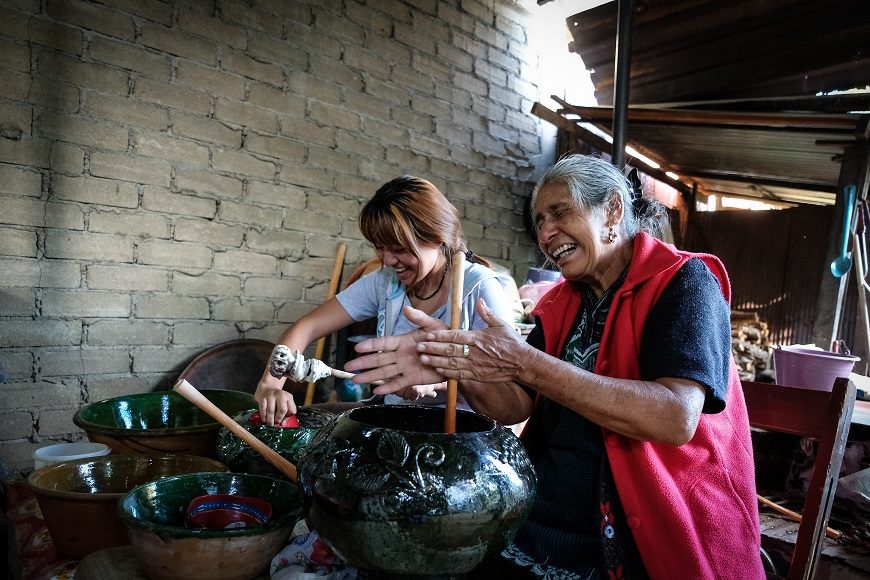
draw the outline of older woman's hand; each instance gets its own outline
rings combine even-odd
[[[346,363],[344,369],[352,372],[366,370],[354,376],[353,381],[358,384],[385,381],[374,389],[373,393],[378,395],[395,393],[412,400],[428,395],[435,385],[443,388],[444,377],[421,364],[417,350],[417,343],[424,339],[429,331],[447,328],[443,322],[407,305],[403,311],[409,320],[418,325],[420,329],[400,335],[374,338],[365,340],[356,345],[355,351],[364,354]]]
[[[481,297],[476,306],[481,318],[488,324],[488,328],[471,331],[441,330],[427,333],[424,340],[419,342],[417,346],[421,363],[434,369],[436,373],[449,379],[468,380],[486,383],[503,383],[517,380],[523,367],[523,362],[527,357],[529,348],[513,326],[497,317],[487,306]]]

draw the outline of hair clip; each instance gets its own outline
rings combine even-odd
[[[640,178],[638,168],[633,168],[628,174],[627,178],[631,186],[631,196],[633,201],[643,197],[642,187],[642,183]]]
[[[642,215],[649,206],[649,201],[643,196],[642,185],[640,178],[638,169],[634,168],[629,173],[627,178],[631,186],[631,205],[635,215]]]

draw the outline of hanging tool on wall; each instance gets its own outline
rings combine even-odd
[[[843,188],[844,204],[844,215],[841,250],[840,255],[832,261],[830,267],[832,275],[840,279],[833,324],[833,328],[830,345],[834,345],[839,338],[839,331],[849,274],[852,267],[852,258],[848,253],[848,247],[851,237],[854,208],[856,201],[856,188],[854,184],[848,184]]]

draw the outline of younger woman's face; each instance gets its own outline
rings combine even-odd
[[[438,246],[421,245],[416,248],[420,257],[419,261],[412,252],[408,249],[398,245],[390,246],[375,246],[375,251],[384,265],[394,270],[400,282],[406,287],[411,286],[428,276],[436,267],[442,254]]]

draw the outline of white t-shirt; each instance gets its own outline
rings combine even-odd
[[[401,311],[404,305],[410,305],[404,289],[391,268],[382,268],[364,276],[336,295],[336,299],[354,320],[361,321],[378,316],[377,332],[379,336],[403,334],[417,328]],[[480,264],[465,262],[461,329],[479,329],[487,326],[476,311],[475,305],[479,297],[483,297],[490,309],[500,318],[513,325],[513,310],[510,298],[506,290],[512,282],[504,274],[498,273]],[[442,391],[436,399],[427,397],[416,401],[407,401],[395,395],[387,395],[385,402],[393,404],[401,403],[410,404],[444,405],[446,396]],[[436,310],[432,316],[450,325],[450,298],[447,303]],[[468,409],[467,403],[460,397],[456,407]]]

